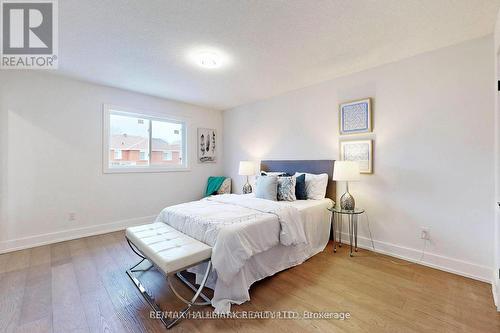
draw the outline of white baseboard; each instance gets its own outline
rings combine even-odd
[[[31,236],[10,240],[0,241],[0,254],[34,247],[85,237],[97,235],[126,229],[127,227],[149,223],[153,222],[156,216],[146,216],[148,217],[143,217],[124,220],[103,224],[60,231],[39,235]]]
[[[492,275],[493,269],[490,267],[479,265],[469,262],[436,254],[430,253],[426,251],[424,257],[421,262],[420,260],[422,249],[414,249],[393,244],[374,240],[375,252],[391,256],[437,269],[456,274],[466,277],[478,280],[483,282],[492,283]],[[369,238],[358,236],[358,247],[361,248],[373,251],[372,245]],[[342,233],[342,238],[343,244],[350,239],[347,233]]]

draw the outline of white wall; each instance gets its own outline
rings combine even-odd
[[[366,208],[371,222],[373,235],[379,250],[414,260],[419,259],[424,242],[419,238],[421,226],[431,227],[431,241],[424,259],[425,264],[491,282],[492,272],[494,217],[494,124],[492,79],[493,67],[493,37],[489,36],[298,90],[266,100],[224,111],[224,132],[225,172],[235,179],[234,188],[240,191],[244,178],[237,175],[238,161],[246,159],[338,159],[338,106],[340,102],[367,97],[373,97],[374,134],[355,137],[374,139],[374,175],[362,175],[361,182],[352,184],[351,188],[359,206]],[[362,246],[368,247],[366,221],[363,221],[360,232]]]
[[[128,225],[150,221],[164,206],[201,198],[208,176],[221,174],[222,163],[201,165],[196,163],[196,127],[216,128],[222,133],[222,117],[221,112],[102,86],[85,83],[40,72],[2,71],[0,75],[0,143],[1,157],[0,166],[2,198],[0,209],[0,252],[15,248],[123,228]],[[157,113],[185,117],[188,123],[189,161],[191,171],[185,172],[126,174],[102,174],[102,103],[107,103]],[[68,221],[69,212],[76,212],[76,221]]]

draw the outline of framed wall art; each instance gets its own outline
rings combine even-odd
[[[340,141],[340,160],[353,161],[358,161],[360,169],[360,173],[371,174],[373,171],[373,159],[372,140],[351,140],[347,141]]]
[[[198,156],[198,163],[212,163],[216,162],[217,150],[217,135],[215,129],[199,128],[197,132],[198,138],[198,144],[197,148]]]
[[[341,135],[372,132],[371,98],[364,99],[340,104],[339,111],[339,118],[340,122],[339,127],[339,131]]]

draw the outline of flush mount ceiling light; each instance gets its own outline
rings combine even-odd
[[[210,52],[199,52],[197,56],[197,61],[199,65],[205,68],[216,68],[220,66],[221,64],[221,58],[216,53]]]
[[[222,67],[226,67],[230,63],[229,58],[226,54],[221,51],[210,48],[203,48],[201,49],[197,48],[188,53],[188,57],[191,63],[205,69],[217,69]]]

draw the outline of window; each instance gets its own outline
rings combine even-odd
[[[173,159],[172,156],[172,151],[167,151],[163,152],[163,160],[166,161],[171,161]]]
[[[122,151],[118,149],[116,150],[114,150],[114,158],[115,160],[119,160],[122,159]]]
[[[184,121],[152,116],[144,113],[132,112],[123,108],[104,105],[104,112],[104,172],[149,172],[187,170],[186,149],[186,125]]]

